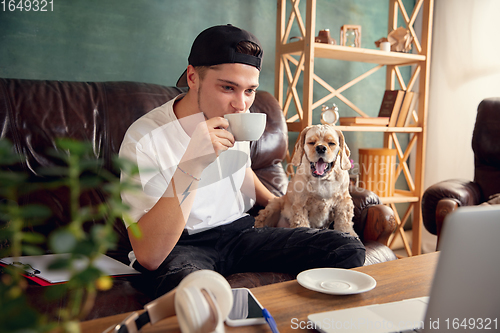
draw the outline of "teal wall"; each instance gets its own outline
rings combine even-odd
[[[0,77],[89,81],[127,80],[173,85],[187,65],[187,58],[192,42],[199,32],[212,25],[231,23],[251,31],[259,37],[266,51],[266,56],[262,79],[263,89],[272,91],[273,84],[276,2],[267,0],[73,0],[54,0],[54,12],[2,12],[0,6]]]
[[[277,1],[265,0],[53,0],[54,10],[46,12],[10,12],[0,7],[0,77],[11,78],[87,81],[103,81],[124,80],[173,85],[187,65],[187,57],[192,42],[199,32],[209,26],[230,23],[253,32],[260,40],[265,50],[260,89],[274,93],[274,62]],[[374,41],[387,35],[388,7],[389,0],[317,0],[317,30],[328,28],[338,43],[340,27],[345,24],[358,24],[362,26],[362,47],[375,48]],[[380,70],[369,78],[345,92],[346,96],[368,114],[375,116],[378,112],[384,89],[385,79],[385,70]],[[338,88],[375,65],[317,59],[316,72],[334,87]],[[346,133],[346,138],[356,160],[358,147],[382,146],[382,137],[380,133]],[[336,99],[342,117],[355,114]],[[300,8],[305,8],[306,0],[302,0]],[[316,112],[315,122],[319,122],[319,112]],[[315,99],[321,98],[321,94],[315,93]],[[300,34],[296,28],[291,35]],[[292,134],[291,145],[295,142]]]

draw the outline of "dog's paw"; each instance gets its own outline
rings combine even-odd
[[[254,227],[257,228],[263,228],[264,226],[263,222],[261,221],[255,220]]]
[[[261,210],[257,216],[255,218],[254,227],[257,228],[262,228],[265,226],[266,214],[265,210]]]
[[[351,227],[341,228],[338,229],[334,227],[334,229],[339,231],[350,235],[355,238],[359,238],[359,237],[352,227],[351,225]]]
[[[352,229],[350,229],[352,230],[348,232],[352,237],[360,239],[359,238],[359,237],[356,232]]]
[[[304,227],[311,228],[311,226],[308,219],[300,218],[296,218],[291,221],[290,223],[290,227],[293,228]]]

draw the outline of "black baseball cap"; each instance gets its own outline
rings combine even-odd
[[[215,26],[207,29],[200,33],[194,41],[188,59],[189,64],[193,66],[211,66],[228,63],[240,63],[253,66],[260,70],[263,56],[263,51],[260,42],[254,35],[249,32],[228,24],[226,25]],[[237,51],[237,44],[244,41],[248,41],[257,44],[261,50],[257,56],[242,54]],[[187,71],[186,69],[177,82],[177,87],[187,87]]]

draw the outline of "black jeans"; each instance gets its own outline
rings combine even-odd
[[[364,265],[365,249],[361,241],[347,234],[329,229],[291,228],[254,228],[254,217],[246,216],[228,225],[218,227],[192,235],[185,231],[172,251],[156,271],[147,271],[136,262],[134,267],[142,272],[147,284],[152,289],[147,291],[154,297],[160,296],[176,287],[185,276],[194,271],[204,269],[214,270],[225,276],[240,272],[281,272],[295,274],[307,269],[323,267],[351,268]]]

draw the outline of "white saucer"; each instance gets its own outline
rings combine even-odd
[[[300,285],[311,290],[323,293],[335,295],[345,295],[362,293],[373,289],[376,285],[376,280],[372,277],[364,273],[347,269],[329,268],[320,268],[303,271],[297,276],[297,280]]]

